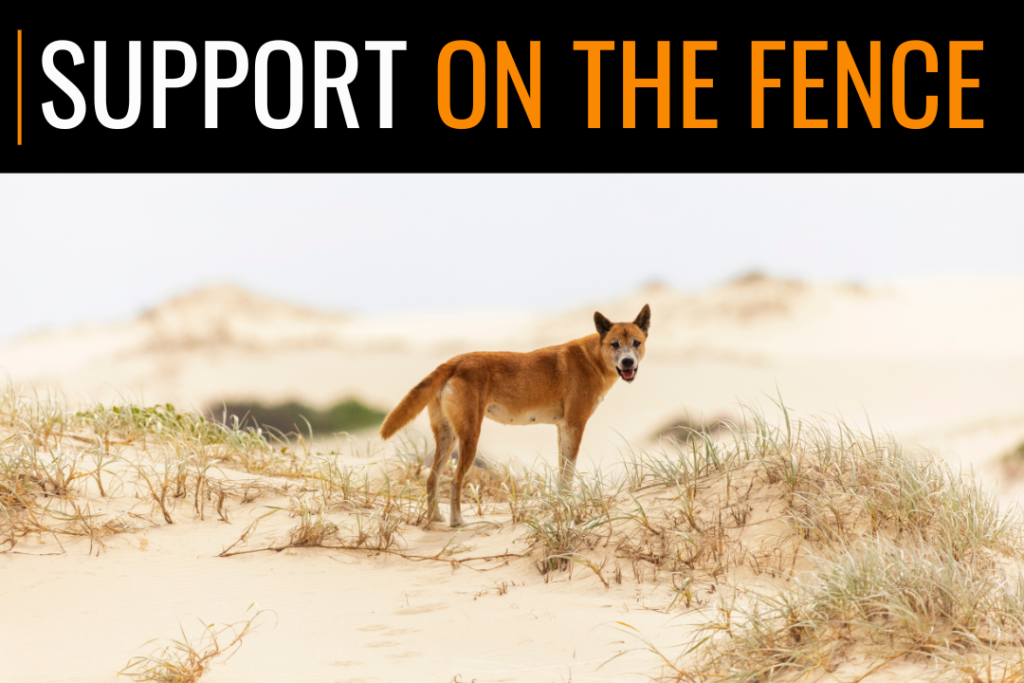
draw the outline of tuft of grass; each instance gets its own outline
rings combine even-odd
[[[953,659],[968,652],[1019,643],[1024,636],[1024,581],[987,565],[983,557],[964,564],[951,553],[922,543],[902,548],[886,540],[862,541],[840,553],[817,560],[817,580],[771,595],[757,595],[747,607],[733,610],[728,623],[714,622],[702,630],[722,632],[700,651],[699,664],[684,677],[702,680],[709,677],[733,681],[761,681],[784,675],[797,675],[818,668],[829,672],[856,654],[878,657],[916,653],[933,658]]]
[[[208,671],[217,659],[225,661],[235,654],[241,646],[243,639],[256,632],[257,622],[269,611],[252,604],[245,612],[254,612],[246,619],[234,624],[217,626],[200,621],[202,629],[198,637],[189,637],[181,626],[181,639],[153,640],[146,643],[143,647],[152,643],[159,643],[149,654],[133,656],[119,674],[138,682],[171,683],[195,683]]]
[[[610,482],[599,474],[579,473],[576,478],[576,486],[570,489],[563,489],[559,486],[557,474],[550,470],[547,477],[534,481],[536,488],[529,505],[523,512],[522,519],[528,530],[525,538],[541,550],[541,558],[537,563],[538,570],[545,575],[550,571],[568,569],[574,562],[593,568],[594,563],[580,554],[581,550],[593,548],[603,539],[610,540],[611,525],[617,519],[625,519],[624,515],[617,515],[612,505],[616,495],[608,491]]]
[[[376,510],[366,513],[355,513],[356,525],[355,530],[347,529],[350,533],[342,538],[346,547],[385,551],[398,546],[402,538],[401,533],[402,521],[400,517]]]
[[[400,507],[363,509],[350,513],[355,521],[354,525],[339,524],[331,518],[323,500],[315,497],[292,497],[288,509],[269,505],[272,514],[281,510],[287,510],[300,521],[288,532],[287,542],[282,546],[273,546],[272,549],[282,549],[288,547],[317,547],[351,549],[361,548],[384,551],[398,546],[402,538],[402,526],[404,522]],[[247,542],[255,528],[258,518],[233,546]]]
[[[310,500],[293,498],[291,502],[291,510],[293,515],[299,517],[299,522],[289,533],[289,545],[300,547],[317,547],[325,545],[326,541],[337,536],[339,529],[338,525],[329,519],[322,504],[314,506]]]

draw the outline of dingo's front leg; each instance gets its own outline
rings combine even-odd
[[[583,425],[576,426],[561,422],[558,426],[559,468],[559,491],[563,492],[570,487],[575,473],[575,466],[583,431]]]

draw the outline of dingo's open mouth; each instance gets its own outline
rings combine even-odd
[[[631,382],[635,379],[637,368],[625,369],[617,369],[618,373],[626,382]]]

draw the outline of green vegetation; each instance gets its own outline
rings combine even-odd
[[[329,434],[338,432],[359,430],[379,425],[386,416],[385,412],[369,406],[354,398],[348,398],[322,411],[296,401],[268,405],[258,402],[233,402],[210,408],[208,413],[226,424],[236,417],[242,425],[251,425],[269,429],[277,433],[284,434],[297,432],[306,434],[311,429],[314,434]]]

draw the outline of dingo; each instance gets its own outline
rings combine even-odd
[[[633,323],[612,323],[598,311],[593,315],[598,334],[525,353],[503,352],[476,352],[459,355],[440,365],[410,391],[384,421],[380,434],[386,441],[427,407],[435,444],[435,455],[427,482],[428,522],[442,520],[436,491],[440,468],[449,459],[458,439],[459,453],[457,469],[452,484],[450,519],[451,527],[463,526],[460,497],[466,475],[476,455],[478,437],[484,416],[507,425],[557,424],[561,485],[565,488],[571,481],[585,424],[619,376],[629,383],[635,379],[645,348],[650,322],[650,307],[645,305]]]

